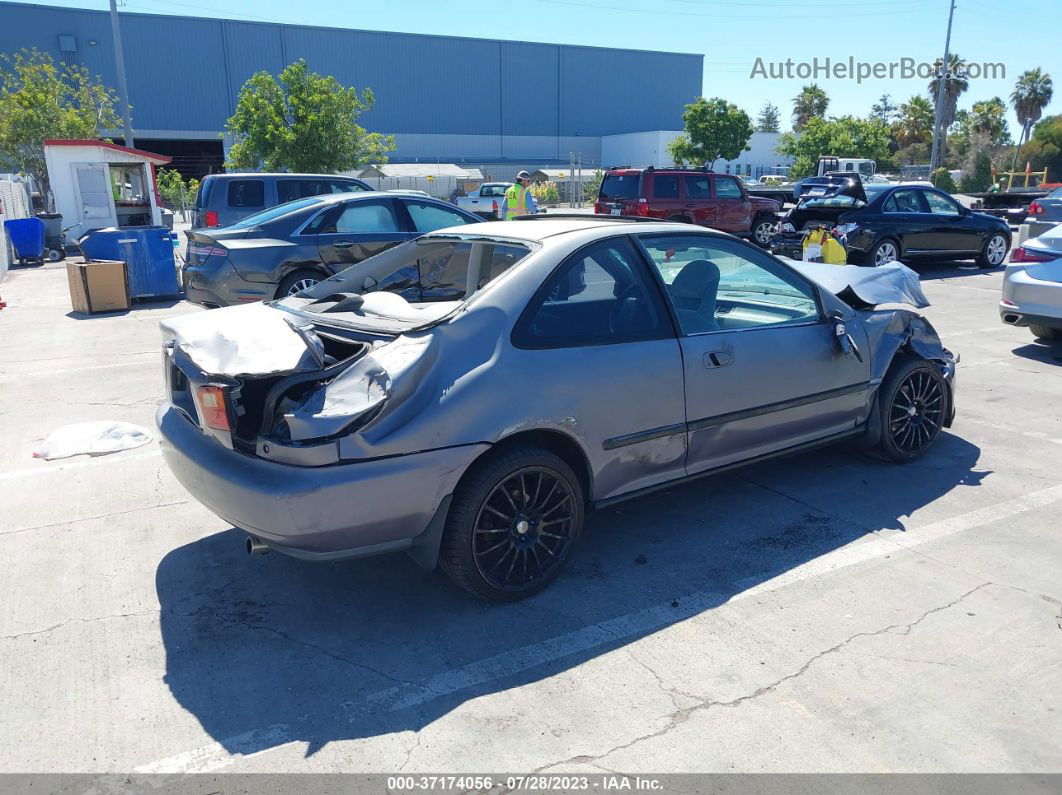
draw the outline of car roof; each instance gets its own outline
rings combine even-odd
[[[540,242],[550,237],[591,230],[623,234],[635,232],[665,232],[702,233],[719,237],[728,237],[725,233],[702,227],[692,227],[688,224],[675,222],[614,219],[609,216],[597,217],[587,214],[585,219],[569,217],[506,221],[488,221],[474,226],[474,235],[493,236],[535,242]],[[454,232],[469,232],[468,225],[436,230],[430,234],[440,234]]]
[[[230,179],[275,178],[334,178],[361,181],[359,178],[348,175],[336,174],[310,173],[268,172],[240,172],[234,173],[230,172],[222,174],[208,174],[203,178],[213,180]]]

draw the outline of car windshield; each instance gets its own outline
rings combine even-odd
[[[354,322],[359,318],[383,318],[419,325],[435,322],[472,297],[530,253],[534,243],[455,233],[443,233],[424,236],[369,258],[344,270],[289,299],[303,311],[324,314]]]
[[[1062,186],[1051,191],[1046,198],[1058,199],[1062,199]]]
[[[502,196],[506,193],[507,185],[483,185],[480,190],[480,197],[497,196]]]
[[[246,217],[232,224],[230,228],[249,228],[263,224],[282,216],[314,205],[323,203],[323,199],[319,197],[313,197],[293,201],[278,205]]]
[[[609,174],[603,179],[599,194],[601,199],[627,199],[637,197],[640,183],[640,174],[636,173],[629,174]]]
[[[874,201],[880,194],[891,186],[886,184],[877,185],[871,184],[873,185],[864,185],[864,190],[868,198],[868,202]]]

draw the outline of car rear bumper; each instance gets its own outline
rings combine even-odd
[[[156,416],[162,450],[169,468],[191,495],[224,520],[248,532],[273,549],[296,557],[325,560],[359,557],[409,548],[418,535],[425,531],[440,505],[452,492],[467,466],[490,445],[478,444],[322,467],[301,467],[262,460],[226,448],[208,436],[171,404],[162,404]]]
[[[240,277],[226,258],[215,263],[208,260],[206,265],[188,265],[181,271],[186,301],[213,308],[271,299],[273,298],[276,290],[276,284],[248,281]]]
[[[1050,276],[1062,271],[1058,263],[1054,262],[1041,265],[1027,265],[1012,264],[1007,266],[999,309],[1001,319],[1005,324],[1019,326],[1040,325],[1052,328],[1062,327],[1062,282],[1052,280]],[[1046,278],[1036,278],[1037,274]]]

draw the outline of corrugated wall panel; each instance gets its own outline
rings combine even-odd
[[[255,72],[264,71],[276,75],[285,67],[281,52],[281,31],[280,26],[269,24],[239,22],[224,20],[222,24],[226,58],[227,77],[231,95],[231,104],[234,110],[236,100],[242,86]]]
[[[502,133],[506,135],[553,136],[558,135],[559,111],[559,48],[555,45],[512,43],[502,42],[500,54]]]
[[[132,104],[134,129],[221,129],[229,114],[229,98],[225,70],[221,23],[217,21],[177,17],[168,17],[164,28],[156,17],[122,14],[121,21],[127,80]],[[203,123],[191,124],[197,117],[203,119]]]
[[[335,76],[343,84],[372,88],[376,96],[376,107],[364,120],[373,129],[391,132],[469,134],[496,134],[500,133],[499,84],[499,43],[495,41],[471,41],[447,38],[373,32],[332,30],[286,26],[284,30],[286,57],[289,62],[303,56],[314,71]]]
[[[649,130],[682,128],[681,115],[684,106],[701,94],[702,57],[678,54],[571,47],[561,47],[561,135],[604,135]]]

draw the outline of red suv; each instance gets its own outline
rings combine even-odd
[[[749,238],[762,247],[767,248],[777,225],[781,203],[775,200],[750,196],[741,181],[735,176],[714,173],[705,169],[655,168],[651,166],[643,169],[626,167],[608,169],[605,173],[594,213],[650,217],[697,224]]]

